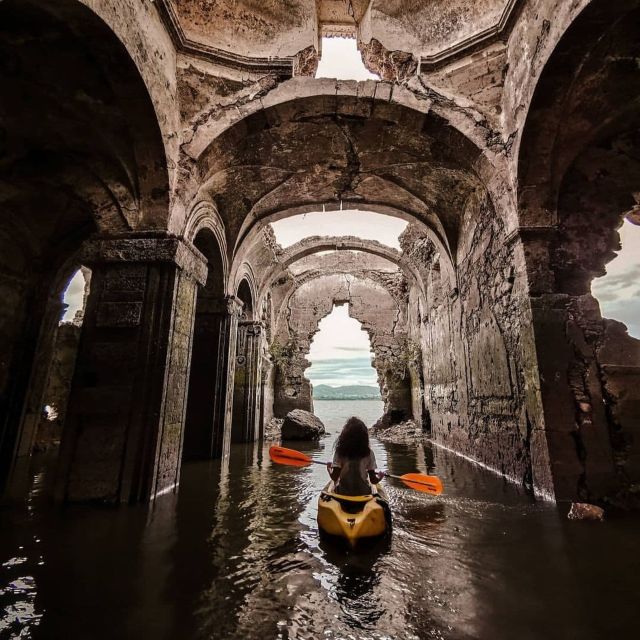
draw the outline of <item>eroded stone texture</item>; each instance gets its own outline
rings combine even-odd
[[[619,221],[638,217],[640,91],[637,2],[630,0],[411,1],[407,0],[176,1],[6,0],[0,4],[0,294],[0,460],[6,472],[16,454],[29,454],[57,324],[62,283],[92,233],[111,238],[94,259],[97,290],[91,294],[71,401],[61,494],[71,499],[131,500],[148,499],[178,482],[181,448],[227,452],[235,403],[246,440],[260,435],[266,422],[294,407],[310,408],[311,390],[304,377],[309,343],[319,321],[335,303],[344,303],[370,334],[387,408],[412,415],[436,440],[556,499],[628,500],[640,480],[638,400],[639,346],[619,324],[603,319],[588,287],[617,251]],[[269,221],[322,207],[368,209],[412,219],[398,253],[344,239],[316,239],[282,251],[269,231]],[[382,83],[307,78],[314,72],[322,34],[355,36],[367,66],[382,75]],[[191,244],[201,228],[215,235],[219,260],[195,252]],[[184,435],[184,411],[193,341],[193,408],[185,422],[207,427]],[[244,317],[236,299],[242,279],[252,282],[252,317]],[[213,381],[214,407],[205,393],[208,360],[217,362],[224,374]],[[215,296],[196,296],[196,283],[218,274]],[[335,255],[316,255],[335,240]],[[261,329],[251,340],[243,321]]]
[[[327,275],[329,267],[326,263],[324,269],[305,271],[298,274],[283,301],[272,348],[277,368],[275,410],[276,416],[283,416],[294,407],[312,411],[310,383],[304,376],[304,371],[310,364],[306,359],[313,336],[318,330],[319,321],[330,313],[335,304],[348,304],[350,316],[360,321],[370,337],[372,350],[375,356],[372,363],[377,372],[386,412],[393,412],[392,421],[397,422],[411,415],[410,388],[407,361],[406,317],[404,310],[406,303],[406,291],[402,275],[395,270],[390,273],[357,270],[358,256],[352,256],[353,263],[347,267],[342,261],[338,268],[343,272]],[[337,259],[331,254],[324,259]],[[361,262],[370,267],[366,259]]]
[[[202,258],[173,239],[134,238],[93,242],[85,248],[83,262],[92,268],[92,280],[61,449],[58,494],[66,500],[116,502],[148,499],[173,488],[178,481],[195,304],[196,280],[204,282]]]
[[[169,0],[173,5],[183,28],[193,38],[243,56],[261,57],[293,55],[315,41],[315,0],[201,0]]]
[[[424,284],[424,297],[417,291],[411,291],[409,306],[409,335],[422,352],[424,403],[435,440],[477,459],[511,477],[527,484],[535,484],[539,490],[553,492],[546,472],[544,451],[532,453],[537,444],[532,441],[532,419],[527,416],[523,364],[527,359],[522,337],[526,330],[528,315],[524,283],[517,270],[518,260],[505,236],[503,225],[495,216],[488,201],[481,198],[468,200],[457,258],[458,266],[454,275],[446,267],[447,257],[437,251],[431,240],[414,227],[408,227],[401,240],[404,252],[418,265]]]

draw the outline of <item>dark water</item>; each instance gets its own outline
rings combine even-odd
[[[603,524],[567,521],[553,505],[533,501],[518,488],[448,452],[426,445],[389,446],[374,442],[378,463],[396,474],[416,470],[435,472],[444,480],[446,494],[437,499],[388,483],[395,529],[390,546],[352,553],[319,543],[315,519],[317,492],[326,480],[326,470],[318,465],[301,470],[271,465],[265,447],[235,446],[227,470],[217,462],[185,465],[179,495],[160,498],[152,508],[130,507],[107,509],[53,506],[47,496],[47,461],[34,460],[28,497],[0,510],[0,637],[83,639],[105,638],[336,639],[445,639],[637,638],[640,619],[640,518],[611,518]],[[351,413],[364,415],[368,409],[342,402],[315,406],[333,433]],[[334,433],[317,445],[305,447],[318,459],[329,458]]]

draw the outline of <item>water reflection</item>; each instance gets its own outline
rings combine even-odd
[[[566,522],[552,505],[533,501],[527,494],[498,477],[431,445],[384,445],[373,442],[377,459],[395,473],[412,471],[435,472],[443,478],[447,493],[436,499],[389,482],[387,488],[394,517],[392,541],[355,552],[319,539],[316,521],[317,493],[326,481],[326,470],[318,464],[301,470],[271,465],[264,446],[233,446],[229,463],[194,463],[184,466],[179,496],[164,496],[151,507],[120,507],[116,509],[53,506],[46,494],[47,464],[33,466],[31,488],[23,502],[0,509],[0,638],[99,638],[210,639],[425,638],[600,638],[614,632],[620,637],[632,637],[639,620],[636,604],[639,600],[637,539],[640,534],[640,520],[635,515],[597,525]],[[330,457],[335,429],[328,439],[302,448],[320,461]]]
[[[323,553],[322,559],[335,568],[333,575],[326,569],[324,574],[317,578],[330,597],[340,606],[339,620],[349,628],[354,629],[372,630],[384,613],[384,603],[375,595],[375,589],[380,583],[380,577],[377,567],[381,557],[391,550],[390,540],[383,539],[356,551],[332,541],[320,540],[319,547]]]

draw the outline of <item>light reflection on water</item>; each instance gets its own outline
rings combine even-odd
[[[368,638],[507,639],[633,637],[639,621],[636,605],[640,596],[637,545],[640,523],[637,517],[616,518],[602,524],[567,522],[551,504],[535,502],[515,486],[447,452],[424,445],[384,445],[373,442],[379,464],[394,473],[435,470],[443,479],[447,493],[436,499],[390,483],[386,486],[395,518],[392,542],[354,553],[319,541],[315,519],[317,494],[326,481],[326,470],[318,464],[301,470],[271,465],[266,446],[234,446],[227,469],[216,462],[185,465],[179,495],[162,497],[151,509],[136,507],[109,509],[53,506],[44,493],[47,466],[37,469],[26,501],[0,509],[0,605],[3,609],[0,637],[87,638],[247,639]],[[324,417],[331,435],[317,443],[298,446],[320,460],[329,459],[337,431],[347,415],[379,411],[374,406],[343,402],[315,408]],[[370,424],[376,416],[361,416]]]

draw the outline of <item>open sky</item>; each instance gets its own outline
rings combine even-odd
[[[314,385],[325,384],[332,386],[359,385],[376,385],[376,373],[371,364],[370,339],[359,322],[348,315],[348,305],[333,307],[332,312],[319,322],[319,331],[314,337],[308,358],[313,364],[304,372]]]
[[[592,283],[592,293],[600,301],[602,316],[618,320],[627,325],[630,334],[640,339],[640,227],[625,221],[619,231],[622,248],[617,257],[607,265],[607,275],[596,279]]]
[[[275,235],[279,244],[285,248],[309,236],[339,236],[352,235],[369,240],[375,240],[396,249],[400,249],[398,238],[408,223],[401,219],[377,213],[352,210],[313,212],[298,215],[272,223]]]
[[[370,73],[364,66],[355,38],[322,38],[322,56],[316,74],[316,78],[332,78],[348,80],[365,80],[369,79],[380,80],[379,76]]]

